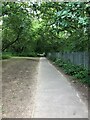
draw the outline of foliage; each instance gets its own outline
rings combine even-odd
[[[33,54],[37,55],[39,52],[40,54],[45,52],[47,54],[48,52],[69,51],[86,51],[88,48],[88,36],[87,32],[88,18],[86,13],[87,7],[87,3],[81,2],[60,2],[62,3],[56,2],[42,2],[38,4],[39,3],[21,2],[3,2],[2,7],[2,16],[3,20],[2,31],[2,51],[6,52],[4,51],[10,52],[14,54],[20,55],[29,56]]]
[[[87,6],[85,3],[81,2],[66,2],[62,3],[56,2],[49,2],[47,3],[43,3],[39,6],[37,11],[39,11],[39,17],[46,22],[46,26],[50,26],[49,27],[52,31],[52,35],[53,33],[55,37],[54,42],[54,48],[56,44],[56,48],[57,47],[59,51],[82,51],[87,50],[87,45],[88,39],[87,30],[88,18],[86,14],[86,10]],[[63,40],[61,36],[61,34],[64,34]],[[54,49],[54,51],[57,51],[57,49]],[[56,33],[56,37],[55,35]],[[63,43],[63,47],[62,45]]]
[[[43,2],[39,3],[23,2],[3,2],[2,5],[2,16],[0,13],[0,19],[2,18],[3,19],[2,30],[2,44],[3,58],[9,58],[10,54],[8,55],[7,56],[8,52],[12,54],[12,55],[25,56],[36,56],[43,53],[53,52],[66,51],[87,51],[88,49],[88,43],[89,37],[88,39],[89,29],[89,21],[88,19],[90,11],[88,3],[82,2]],[[69,61],[67,62],[60,60],[55,59],[57,58],[52,58],[52,59],[58,66],[63,68],[66,74],[68,74],[80,79],[84,82],[88,82],[89,81],[85,79],[88,79],[87,74],[87,70],[86,70],[71,64]]]
[[[31,29],[31,19],[30,15],[27,10],[27,8],[26,10],[27,4],[23,3],[18,3],[8,2],[4,2],[3,5],[2,9],[3,21],[3,27],[2,25],[3,29],[2,33],[3,37],[2,35],[3,41],[2,39],[3,44],[2,49],[4,51],[8,51],[6,50],[11,51],[16,52],[16,53],[24,51],[26,49],[28,49],[28,46],[25,45],[28,45],[29,42],[31,42],[31,33],[30,35]]]
[[[77,66],[72,64],[70,61],[65,61],[61,59],[54,59],[50,58],[50,61],[51,59],[54,63],[54,64],[63,69],[63,71],[67,74],[72,76],[77,79],[79,79],[79,81],[83,83],[90,84],[90,80],[88,74],[89,74],[88,70],[87,70],[81,66]]]
[[[7,52],[4,52],[2,55],[2,59],[8,59],[12,57],[12,54]]]

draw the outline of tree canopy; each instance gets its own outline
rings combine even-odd
[[[2,33],[2,51],[13,52],[11,53],[18,54],[22,54],[28,56],[33,55],[31,54],[36,55],[37,53],[41,53],[45,52],[46,53],[50,52],[69,51],[87,51],[88,49],[88,31],[87,29],[89,21],[88,20],[87,9],[89,14],[90,11],[88,3],[82,2],[44,2],[40,3],[22,2],[3,2],[2,7],[2,13],[1,17],[3,18]]]

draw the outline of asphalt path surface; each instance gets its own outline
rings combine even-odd
[[[63,74],[58,71],[46,58],[41,58],[39,66],[38,82],[38,86],[36,98],[36,103],[35,105],[33,117],[38,118],[88,118],[88,109],[86,105],[82,99],[81,99],[79,94],[77,90],[73,87]]]
[[[3,118],[88,118],[88,110],[87,106],[80,96],[78,91],[72,86],[65,76],[52,65],[46,58],[42,57],[41,56],[40,61],[38,58],[34,59],[28,58],[14,58],[10,60],[6,61],[3,61],[3,65],[2,76],[3,76],[2,83],[2,94],[3,108],[2,112]]]

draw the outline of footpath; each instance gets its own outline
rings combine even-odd
[[[65,76],[56,69],[47,59],[42,57],[40,60],[39,66],[38,83],[37,91],[35,101],[36,101],[35,104],[33,113],[32,118],[88,118],[88,109],[86,105],[82,100],[77,90],[72,86],[71,85]]]

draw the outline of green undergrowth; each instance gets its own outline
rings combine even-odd
[[[24,57],[37,57],[37,54],[33,52],[28,52],[30,53],[27,52],[25,53],[20,53],[16,54],[17,56]]]
[[[3,52],[2,55],[2,57],[0,58],[4,59],[8,59],[12,57],[12,54],[8,52]]]
[[[12,57],[44,57],[46,55],[42,53],[42,54],[31,51],[30,53],[30,51],[26,51],[26,52],[19,53],[11,52],[3,52],[2,55],[2,59],[8,59]]]
[[[12,57],[37,57],[37,54],[33,52],[29,53],[13,53],[7,52],[3,52],[1,58],[2,59],[10,59]]]
[[[49,59],[52,61],[54,61],[52,62],[60,68],[62,68],[65,73],[69,75],[73,76],[73,78],[77,79],[84,84],[88,84],[90,86],[89,72],[89,71],[81,66],[77,66],[73,64],[69,61],[65,61],[61,59],[51,58]]]

